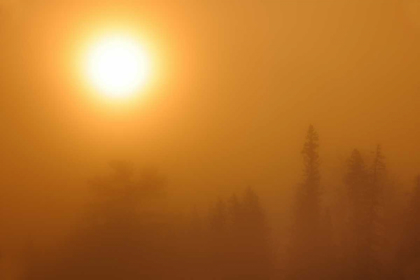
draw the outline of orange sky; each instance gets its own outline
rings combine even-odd
[[[248,184],[254,185],[271,205],[289,198],[301,170],[300,151],[307,126],[311,123],[317,127],[321,140],[322,164],[329,176],[355,146],[366,152],[373,151],[377,142],[382,144],[389,164],[400,180],[407,184],[420,169],[420,81],[417,76],[420,70],[420,1],[363,0],[357,1],[127,1],[59,1],[0,1],[0,81],[2,86],[0,97],[0,128],[3,132],[0,145],[3,184],[14,187],[1,189],[12,203],[17,193],[28,191],[28,200],[39,197],[47,205],[53,201],[60,207],[77,203],[88,178],[104,172],[107,161],[116,158],[129,159],[138,165],[152,164],[168,177],[170,194],[182,200],[203,200],[207,195],[228,194]],[[159,57],[159,78],[143,99],[123,108],[102,103],[92,97],[74,73],[73,63],[81,44],[94,32],[117,23],[138,30],[154,48]]]

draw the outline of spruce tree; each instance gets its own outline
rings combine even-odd
[[[382,246],[380,233],[382,223],[379,215],[381,192],[385,184],[385,167],[384,158],[378,145],[371,168],[366,168],[362,156],[358,150],[354,150],[348,162],[348,170],[345,178],[345,182],[348,192],[350,205],[349,230],[349,235],[347,239],[349,243],[348,261],[349,269],[353,278],[362,279],[374,279],[378,278],[380,274],[379,255],[379,247]]]
[[[354,150],[351,155],[348,161],[348,169],[345,178],[345,182],[348,193],[349,199],[350,214],[349,215],[348,235],[346,239],[349,251],[347,252],[348,272],[352,274],[350,278],[363,278],[365,269],[362,267],[366,262],[365,252],[369,245],[367,233],[370,225],[369,221],[367,218],[368,209],[367,211],[366,191],[368,188],[368,173],[363,158],[358,150]]]
[[[304,164],[304,177],[302,182],[299,187],[296,199],[295,209],[294,226],[292,235],[291,254],[293,277],[297,279],[313,279],[322,278],[320,267],[322,256],[319,255],[320,249],[321,232],[320,229],[320,201],[321,197],[320,186],[319,155],[318,151],[319,145],[318,135],[313,126],[311,125],[308,130],[305,143],[302,152]]]

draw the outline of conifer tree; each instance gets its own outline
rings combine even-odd
[[[272,255],[270,247],[269,232],[264,211],[261,205],[259,196],[257,194],[252,188],[248,188],[244,194],[243,205],[243,209],[247,226],[245,235],[249,249],[249,253],[248,262],[249,266],[248,273],[249,277],[244,279],[268,279],[271,271],[272,259]]]
[[[349,160],[348,169],[345,179],[346,186],[348,191],[350,205],[349,232],[348,240],[349,244],[348,260],[349,270],[352,274],[352,278],[363,279],[375,279],[379,277],[380,269],[378,253],[380,243],[380,237],[379,233],[381,224],[379,217],[379,202],[381,190],[385,183],[385,166],[384,159],[379,146],[377,147],[373,163],[370,169],[366,169],[362,156],[358,150],[354,150]]]
[[[269,237],[269,232],[264,211],[261,205],[259,197],[255,191],[250,188],[248,188],[240,199],[235,194],[230,198],[228,206],[229,221],[229,236],[228,243],[226,247],[230,265],[230,273],[228,279],[269,279],[272,266],[272,256]]]
[[[416,177],[415,186],[408,208],[406,216],[406,222],[404,238],[404,243],[403,241],[400,257],[400,265],[401,269],[408,266],[412,263],[420,260],[420,200],[420,175]]]
[[[321,234],[320,227],[320,201],[321,197],[320,186],[319,155],[318,151],[319,145],[318,135],[313,126],[311,125],[308,130],[305,143],[302,152],[304,164],[304,173],[303,181],[299,187],[296,199],[295,208],[294,226],[292,235],[291,256],[293,275],[295,279],[314,279],[321,277],[320,264],[322,261],[319,255]]]

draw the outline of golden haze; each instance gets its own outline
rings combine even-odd
[[[115,159],[127,159],[137,166],[155,166],[168,180],[166,191],[168,212],[189,214],[193,204],[204,214],[218,196],[225,198],[251,185],[257,190],[271,223],[279,259],[286,258],[282,255],[293,217],[292,207],[302,172],[301,150],[308,125],[313,123],[319,133],[322,181],[324,188],[323,203],[330,206],[333,213],[343,213],[335,199],[344,188],[343,177],[350,152],[357,147],[371,160],[378,143],[382,144],[388,166],[404,201],[410,198],[414,178],[420,169],[419,95],[420,49],[420,7],[417,0],[315,1],[164,1],[35,0],[31,1],[0,1],[0,127],[3,132],[0,142],[1,168],[0,212],[1,216],[0,271],[16,278],[22,271],[28,239],[37,250],[56,251],[79,226],[91,196],[88,179],[108,173],[108,161]],[[86,80],[85,56],[90,47],[102,38],[122,31],[130,33],[151,58],[150,79],[129,98],[120,100],[104,97],[102,91]]]

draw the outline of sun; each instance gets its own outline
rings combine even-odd
[[[133,95],[144,87],[148,81],[150,74],[150,59],[146,51],[137,40],[133,37],[117,34],[102,37],[92,45],[87,54],[86,63],[86,71],[87,77],[92,86],[104,96],[115,99],[124,99]]]

